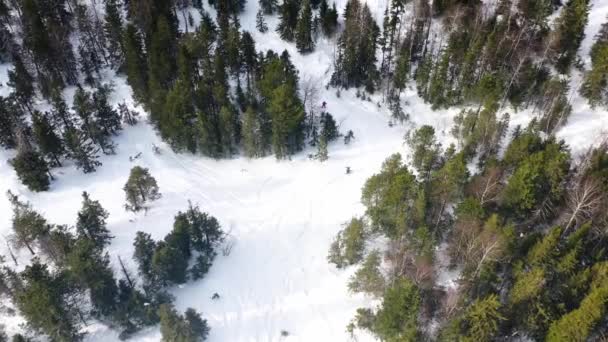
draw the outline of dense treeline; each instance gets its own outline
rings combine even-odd
[[[33,257],[23,271],[17,272],[2,259],[0,270],[0,294],[11,300],[26,322],[26,336],[45,336],[54,341],[79,341],[84,337],[83,328],[93,319],[100,321],[120,331],[120,339],[126,339],[143,328],[160,323],[163,341],[180,341],[191,342],[204,341],[210,328],[195,310],[189,308],[182,317],[172,306],[172,298],[166,290],[167,286],[184,283],[189,279],[196,280],[204,277],[211,266],[219,243],[223,242],[224,234],[217,220],[190,203],[186,212],[179,212],[175,217],[173,229],[163,240],[157,242],[151,239],[149,234],[138,232],[135,239],[133,257],[138,268],[138,274],[134,275],[125,265],[119,256],[117,260],[121,274],[118,278],[111,265],[110,257],[106,249],[113,238],[105,224],[110,214],[84,191],[82,207],[78,213],[75,227],[51,224],[28,203],[22,201],[9,191],[8,195],[13,207],[11,244],[9,248],[13,261],[17,263],[11,248],[26,248]]]
[[[162,137],[177,151],[197,152],[216,158],[229,157],[242,151],[247,157],[261,157],[272,153],[279,159],[287,158],[304,147],[310,138],[313,144],[318,139],[309,133],[320,130],[316,103],[305,105],[299,96],[299,77],[288,53],[257,52],[251,33],[240,30],[239,15],[246,1],[208,1],[218,12],[214,21],[203,9],[201,1],[105,0],[103,14],[93,5],[70,0],[63,0],[50,4],[41,0],[28,0],[23,2],[3,2],[0,11],[0,25],[3,36],[2,61],[12,63],[14,68],[9,73],[11,95],[0,99],[0,144],[6,148],[16,148],[18,152],[12,163],[22,182],[35,192],[49,189],[53,168],[69,160],[86,173],[95,171],[100,165],[100,154],[112,154],[116,150],[112,138],[121,128],[122,123],[135,124],[135,114],[124,105],[114,108],[108,103],[112,88],[102,82],[101,71],[107,67],[125,75],[133,91],[133,98],[150,113],[150,119]],[[287,1],[280,5],[275,1],[261,1],[260,25],[264,26],[264,15],[281,12],[282,22],[278,29],[286,39],[294,40],[302,53],[313,51],[317,34],[332,35],[337,26],[337,10],[325,1]],[[77,88],[71,107],[67,105],[63,90],[70,85]],[[200,23],[195,23],[187,8],[199,8],[202,17]],[[37,110],[40,101],[49,103],[53,109],[42,113]],[[183,19],[185,30],[180,32],[178,16]]]
[[[511,142],[506,144],[496,124],[487,126],[482,131],[495,130],[491,137],[475,133],[462,140],[459,150],[452,146],[445,149],[436,141],[434,129],[424,125],[410,134],[406,141],[413,153],[407,164],[398,153],[385,160],[380,172],[368,179],[362,190],[362,203],[366,206],[365,216],[351,220],[337,236],[330,249],[328,260],[339,267],[361,264],[349,283],[350,291],[366,293],[381,300],[379,307],[359,309],[348,330],[367,329],[382,340],[490,341],[516,338],[553,341],[575,341],[594,340],[606,334],[608,258],[606,254],[607,223],[608,144],[604,141],[574,161],[565,143],[543,135],[534,121],[525,129],[516,128]],[[459,275],[456,285],[446,288],[437,280],[442,271],[441,260],[446,258]],[[368,240],[384,236],[390,242],[381,250],[369,248]],[[479,172],[470,175],[469,167],[474,161]],[[501,144],[505,145],[503,154],[498,154]]]
[[[562,6],[556,1],[523,1],[500,0],[491,8],[479,1],[435,1],[421,0],[410,1],[392,0],[385,12],[381,30],[376,24],[366,4],[358,0],[349,0],[345,9],[345,27],[339,39],[332,84],[341,87],[364,87],[369,93],[379,88],[397,120],[405,119],[400,97],[409,82],[415,82],[419,95],[435,109],[460,105],[479,106],[491,111],[496,111],[508,104],[517,109],[531,107],[540,120],[540,129],[550,134],[566,122],[571,111],[569,92],[569,78],[572,68],[582,66],[576,55],[584,36],[590,4],[588,0],[569,1]],[[580,87],[580,92],[593,106],[604,104],[607,78],[603,46],[606,39],[605,26],[600,32],[591,53],[592,65]],[[382,58],[377,62],[378,49]]]

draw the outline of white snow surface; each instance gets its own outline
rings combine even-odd
[[[132,259],[132,243],[137,231],[149,232],[155,240],[161,239],[171,230],[174,214],[187,208],[189,200],[219,219],[225,231],[230,233],[227,243],[234,244],[228,256],[219,253],[209,273],[203,279],[169,290],[176,298],[176,306],[181,312],[190,306],[201,312],[211,326],[210,341],[350,341],[345,328],[357,308],[374,304],[370,298],[349,293],[346,284],[354,269],[338,270],[326,261],[329,244],[343,223],[353,216],[363,214],[364,209],[360,201],[360,190],[366,179],[378,171],[383,160],[393,153],[400,152],[409,155],[402,136],[410,129],[423,124],[433,124],[441,141],[446,145],[453,141],[449,134],[453,118],[459,109],[433,111],[409,88],[403,97],[405,112],[410,115],[411,122],[389,127],[390,114],[384,105],[378,107],[379,95],[367,102],[356,98],[354,90],[344,91],[337,98],[335,89],[323,87],[330,78],[335,40],[319,37],[315,53],[300,55],[293,44],[283,42],[275,31],[277,17],[266,18],[271,31],[261,35],[255,28],[256,0],[249,0],[241,19],[242,28],[252,33],[258,50],[288,50],[302,79],[311,78],[319,81],[321,93],[318,101],[326,101],[342,132],[353,129],[356,139],[348,146],[339,141],[329,144],[329,161],[321,163],[305,157],[315,151],[309,148],[288,161],[276,161],[273,156],[252,160],[241,157],[219,161],[197,155],[173,153],[144,119],[134,127],[127,127],[115,140],[118,146],[116,155],[102,157],[103,166],[94,173],[85,175],[69,164],[52,171],[56,179],[47,193],[32,193],[21,184],[7,161],[14,155],[13,151],[0,150],[0,232],[2,240],[10,234],[11,207],[4,193],[9,189],[28,201],[52,223],[73,225],[82,200],[81,193],[85,190],[109,212],[108,226],[115,238],[108,249],[114,267],[119,275],[117,257],[121,256],[133,273],[137,268]],[[592,109],[574,94],[574,111],[568,123],[558,134],[568,142],[575,153],[585,150],[608,125],[608,112]],[[147,167],[158,182],[163,197],[152,204],[149,212],[135,214],[125,211],[123,187],[131,168],[136,165]],[[608,12],[608,4],[602,0],[593,0],[586,40],[581,51],[587,56],[592,40]],[[115,82],[112,103],[126,102],[135,109],[126,80],[108,71],[104,77]],[[118,341],[118,332],[92,321],[85,341]],[[21,331],[22,318],[1,313],[0,320],[10,335]],[[136,334],[133,341],[160,341],[159,327],[153,327]],[[380,23],[387,0],[367,0]],[[454,286],[458,273],[446,269],[440,277],[443,286]],[[512,124],[524,124],[532,118],[529,110],[512,114]],[[7,95],[6,72],[8,65],[0,67],[0,94]],[[21,269],[30,260],[29,252],[22,250],[17,253]],[[358,332],[357,341],[372,341],[372,336]],[[162,149],[159,156],[151,151],[154,143]],[[337,0],[336,5],[341,12],[347,0]],[[0,253],[6,254],[5,240],[0,242]],[[132,163],[128,158],[139,153],[141,157]],[[222,297],[218,300],[210,300],[215,291]],[[354,171],[349,175],[345,174],[346,165]],[[281,336],[281,330],[289,331],[289,337]],[[71,97],[74,89],[65,91]]]

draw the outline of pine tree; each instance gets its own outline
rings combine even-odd
[[[255,158],[265,156],[266,149],[264,141],[261,121],[258,113],[250,105],[244,113],[242,132],[242,142],[245,156],[249,158]]]
[[[134,248],[134,252],[133,257],[138,265],[139,274],[147,280],[148,282],[153,279],[152,266],[152,258],[156,249],[156,242],[151,238],[150,234],[138,231],[133,244]]]
[[[283,4],[280,7],[279,13],[279,17],[280,21],[277,27],[277,31],[280,35],[283,40],[289,41],[293,41],[295,37],[296,27],[298,19],[299,7],[300,9],[298,0],[284,0]]]
[[[336,68],[332,77],[332,84],[347,87],[358,87],[364,85],[368,92],[373,92],[378,76],[378,72],[375,65],[377,40],[379,35],[379,29],[367,5],[362,5],[359,0],[349,0],[345,13],[345,28],[339,40],[337,57],[335,62]]]
[[[93,142],[84,131],[69,126],[64,132],[63,140],[65,141],[65,145],[68,157],[74,160],[78,169],[82,169],[84,173],[90,173],[95,171],[97,167],[101,166],[103,164],[98,161],[98,149]]]
[[[8,86],[14,88],[14,93],[19,102],[24,105],[28,109],[31,107],[34,96],[35,96],[34,79],[28,71],[19,55],[15,54],[13,57],[14,70],[8,70],[8,77],[9,81],[7,83]]]
[[[121,16],[121,2],[118,0],[105,0],[104,32],[107,43],[108,54],[113,67],[117,69],[121,68],[124,62],[124,55],[125,53],[123,45],[124,39],[124,35],[123,20]]]
[[[300,53],[306,53],[314,51],[314,43],[312,35],[312,14],[310,0],[304,0],[302,7],[300,11],[300,15],[297,22],[295,35],[296,45]]]
[[[186,311],[185,316],[179,315],[173,307],[169,304],[162,304],[159,309],[159,313],[161,329],[162,341],[167,342],[198,342],[205,341],[210,329],[207,324],[207,321],[202,319],[198,313],[193,309],[190,308]]]
[[[326,161],[329,157],[328,158],[327,142],[327,138],[323,135],[321,135],[319,140],[318,147],[317,155],[316,156],[318,160],[322,162]]]
[[[277,159],[283,159],[300,150],[303,142],[303,123],[305,116],[302,105],[299,100],[294,90],[289,85],[285,84],[274,90],[268,109],[271,117],[272,131],[272,147]]]
[[[133,98],[139,103],[145,104],[148,100],[148,71],[146,61],[146,57],[144,53],[142,41],[139,33],[133,24],[128,24],[124,36],[124,50],[127,80],[133,91]]]
[[[555,60],[557,70],[564,74],[568,72],[571,65],[575,58],[580,45],[584,37],[584,31],[587,24],[590,4],[590,0],[575,0],[567,2],[564,7],[558,20],[558,25],[559,39],[553,42],[553,47],[557,53]]]
[[[86,191],[82,193],[83,201],[81,210],[78,212],[77,217],[76,229],[78,233],[79,237],[88,239],[94,243],[95,248],[102,251],[105,246],[110,244],[110,240],[113,238],[106,227],[106,221],[109,215],[107,211],[102,207],[98,201],[90,199],[89,195]]]
[[[13,167],[20,181],[32,191],[39,192],[48,190],[50,183],[50,174],[47,163],[41,155],[31,147],[21,147],[14,159],[10,159],[10,163]]]
[[[114,312],[117,299],[118,289],[113,272],[110,266],[109,255],[101,250],[97,243],[87,238],[78,238],[67,257],[66,266],[69,271],[68,275],[71,281],[83,288],[87,289],[93,309],[93,314],[99,317],[106,317]]]
[[[268,15],[272,15],[276,9],[278,5],[277,4],[277,0],[259,0],[260,10],[264,14]]]
[[[14,97],[15,96],[4,97],[0,96],[0,146],[7,148],[13,148],[17,147],[18,141],[18,132],[20,127],[24,127],[25,125],[23,121],[23,112],[18,106]]]
[[[608,104],[608,33],[608,21],[602,25],[602,26],[596,38],[596,40],[590,52],[591,62],[591,70],[587,71],[585,74],[584,80],[580,90],[581,95],[587,98],[592,107],[599,105],[607,106]]]
[[[100,129],[102,134],[107,137],[117,134],[122,129],[120,116],[117,110],[114,109],[109,103],[109,97],[112,90],[109,86],[104,85],[97,88],[96,90],[92,95],[92,103],[95,110],[95,120]]]
[[[126,203],[125,208],[135,212],[141,210],[144,206],[146,202],[156,200],[161,196],[158,190],[158,186],[155,179],[150,174],[148,169],[136,166],[131,169],[129,178],[123,189],[126,195]]]
[[[50,121],[48,113],[42,114],[36,111],[32,116],[32,132],[37,145],[40,149],[41,152],[47,159],[52,166],[61,166],[60,158],[64,155],[65,151],[61,138],[56,134],[55,130]]]
[[[34,255],[33,245],[37,240],[37,239],[45,234],[47,230],[47,222],[39,213],[34,210],[29,202],[23,202],[15,195],[12,192],[8,191],[7,196],[13,207],[12,228],[14,233],[13,242],[18,248],[24,246],[29,250],[32,255]]]
[[[327,0],[321,0],[319,12],[320,17],[321,21],[321,27],[323,32],[327,37],[332,36],[336,29],[338,25],[338,14],[335,2],[332,4],[332,8],[329,8],[328,3],[327,5]]]
[[[260,33],[265,33],[268,31],[268,27],[265,21],[264,15],[261,9],[257,12],[256,17],[256,27]]]
[[[24,285],[15,294],[15,302],[16,306],[27,321],[27,326],[37,333],[46,334],[53,341],[80,341],[83,337],[79,332],[80,327],[76,320],[80,313],[76,303],[71,303],[77,292],[75,287],[64,274],[60,272],[53,274],[49,271],[46,265],[41,264],[38,259],[34,259],[33,263],[25,268],[19,275]]]

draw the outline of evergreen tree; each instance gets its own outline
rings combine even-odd
[[[77,168],[82,169],[84,173],[94,172],[96,168],[102,165],[98,160],[98,148],[94,146],[93,142],[84,131],[69,126],[64,132],[64,137],[63,137],[68,156],[75,161]]]
[[[264,15],[261,9],[257,12],[256,17],[256,27],[260,33],[266,33],[268,30],[268,26],[265,21]]]
[[[161,329],[162,341],[169,342],[201,342],[206,340],[210,329],[207,324],[207,321],[202,319],[200,315],[195,310],[190,308],[186,311],[185,316],[178,314],[174,308],[169,304],[162,304],[159,309],[159,313]]]
[[[300,10],[299,1],[297,0],[284,0],[279,10],[279,19],[280,21],[277,27],[277,31],[280,35],[282,39],[290,42],[294,40],[296,33],[296,27],[298,20],[299,8]]]
[[[266,149],[263,138],[262,125],[260,121],[259,115],[250,105],[244,113],[242,132],[242,138],[244,153],[246,157],[251,158],[261,157],[265,155]]]
[[[553,47],[557,53],[555,57],[556,68],[562,73],[567,73],[576,56],[579,47],[584,37],[584,31],[587,24],[590,4],[589,0],[574,0],[566,3],[558,20],[558,26],[559,38],[553,43]]]
[[[20,277],[24,285],[15,295],[15,303],[20,313],[26,318],[27,326],[36,332],[47,335],[52,341],[79,341],[83,338],[79,331],[80,326],[77,322],[78,310],[71,302],[77,291],[63,273],[51,274],[46,266],[40,263],[39,259],[34,259],[33,263],[25,268]]]
[[[141,210],[144,206],[146,202],[156,200],[161,196],[158,190],[158,186],[155,179],[150,174],[148,169],[136,166],[131,169],[129,178],[123,189],[126,195],[126,203],[125,208],[135,212]]]
[[[278,5],[277,4],[277,0],[259,0],[260,10],[263,14],[270,15],[274,14],[274,12]]]
[[[133,244],[134,246],[134,253],[133,257],[137,263],[139,272],[142,277],[148,281],[153,280],[152,265],[152,258],[154,254],[156,247],[156,242],[151,238],[150,234],[139,231],[136,234],[135,240]]]
[[[396,281],[394,285],[387,289],[384,295],[381,307],[376,314],[372,330],[381,340],[410,341],[414,341],[418,339],[419,333],[417,327],[417,320],[421,304],[420,294],[417,288],[411,281],[405,279],[401,279]]]
[[[43,236],[47,230],[47,222],[40,214],[33,209],[30,203],[20,201],[17,196],[8,191],[7,196],[13,207],[12,229],[14,233],[13,242],[18,248],[24,246],[29,250],[32,255],[34,255],[33,245],[39,237]]]
[[[412,151],[412,166],[416,168],[421,179],[428,179],[432,170],[433,170],[437,167],[440,160],[440,144],[436,142],[434,127],[427,125],[423,125],[407,138],[407,141]]]
[[[321,22],[321,26],[323,33],[327,36],[332,36],[336,30],[338,23],[338,14],[335,2],[333,3],[332,8],[329,8],[327,0],[321,0],[319,8],[319,13]]]
[[[116,303],[118,290],[110,264],[108,254],[103,254],[98,242],[87,238],[79,238],[75,243],[67,258],[68,277],[76,284],[83,288],[88,289],[90,299],[94,310],[93,314],[97,316],[105,317],[114,312]],[[81,217],[79,212],[79,221]]]
[[[338,48],[337,57],[335,62],[336,68],[332,77],[332,84],[347,87],[358,87],[364,85],[369,92],[373,92],[378,76],[378,72],[375,65],[376,59],[376,49],[379,33],[379,29],[367,5],[362,5],[359,0],[349,0],[346,7],[345,14],[345,28],[338,42]]]
[[[64,155],[65,151],[61,138],[57,135],[53,126],[50,121],[48,113],[42,114],[36,111],[32,116],[32,122],[33,136],[41,152],[47,159],[52,166],[61,166],[60,158]]]
[[[312,11],[311,7],[310,0],[304,0],[296,26],[295,35],[296,46],[300,53],[306,53],[314,51],[314,43],[312,33]]]
[[[139,33],[133,24],[128,24],[125,31],[123,44],[124,48],[125,61],[127,80],[133,91],[133,98],[139,103],[145,104],[148,100],[148,71],[146,61],[146,57],[144,53],[142,41]]]
[[[591,62],[591,70],[587,71],[580,89],[580,94],[587,98],[592,107],[599,105],[608,106],[608,91],[606,91],[608,83],[608,21],[602,25],[602,26],[596,38],[596,40],[590,52]]]
[[[321,135],[319,140],[317,153],[316,156],[317,159],[322,162],[326,161],[329,157],[328,156],[327,144],[327,140],[326,136],[322,135]]]
[[[109,103],[109,97],[112,90],[110,86],[104,85],[97,88],[95,92],[92,95],[92,104],[95,110],[95,117],[96,123],[99,127],[99,129],[104,136],[108,137],[117,133],[122,129],[121,124],[120,116],[117,110],[114,109]]]
[[[35,150],[31,147],[21,147],[14,158],[9,161],[21,182],[31,190],[37,192],[49,190],[50,180],[50,174],[47,163],[43,158],[40,153]]]
[[[113,238],[106,227],[106,221],[109,215],[107,211],[102,207],[98,201],[90,199],[89,195],[86,191],[82,193],[83,201],[81,210],[78,212],[77,217],[76,229],[80,238],[85,238],[91,241],[98,250],[102,250],[105,246],[110,244],[110,240]]]
[[[284,84],[273,91],[271,100],[268,107],[271,119],[272,127],[272,147],[277,159],[283,159],[300,150],[303,142],[303,123],[305,116],[302,105],[299,100],[295,91],[289,85]]]
[[[34,96],[35,96],[34,79],[27,69],[19,55],[16,53],[13,57],[14,70],[8,70],[8,79],[7,86],[14,88],[14,93],[19,102],[28,109],[31,107]]]
[[[124,61],[125,52],[123,47],[124,35],[123,20],[121,14],[121,2],[118,0],[105,0],[104,32],[107,43],[107,48],[110,60],[114,68],[121,68]]]

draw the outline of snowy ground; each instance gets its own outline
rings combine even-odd
[[[13,152],[0,150],[0,232],[3,238],[10,233],[11,208],[4,194],[9,189],[30,201],[51,223],[74,224],[77,211],[80,207],[82,191],[87,191],[111,213],[107,224],[115,237],[109,251],[114,264],[120,255],[134,272],[135,266],[131,260],[133,239],[137,230],[149,232],[156,239],[160,239],[171,230],[174,215],[188,206],[188,199],[218,218],[234,245],[229,256],[219,255],[205,279],[170,290],[176,297],[176,306],[181,310],[191,307],[201,311],[212,327],[209,341],[345,341],[349,339],[345,327],[358,307],[370,304],[369,298],[347,293],[346,284],[354,269],[339,271],[327,263],[326,256],[331,239],[350,216],[363,214],[359,192],[366,178],[377,171],[385,157],[396,152],[408,153],[402,139],[409,128],[423,124],[433,124],[444,144],[450,141],[449,128],[458,109],[434,112],[417,98],[414,89],[407,92],[405,110],[411,117],[411,123],[388,127],[389,114],[386,108],[377,106],[378,97],[369,103],[356,98],[353,91],[343,91],[338,99],[334,89],[321,87],[320,101],[326,101],[342,132],[353,129],[356,139],[346,147],[340,140],[329,146],[330,159],[323,163],[306,158],[311,149],[298,154],[290,161],[277,162],[273,157],[255,160],[240,158],[219,161],[186,154],[175,154],[156,135],[151,126],[142,121],[134,127],[127,127],[116,140],[118,146],[117,155],[102,158],[103,166],[96,173],[84,175],[70,165],[54,170],[56,178],[49,192],[35,194],[22,187],[7,161]],[[329,78],[334,48],[334,41],[320,37],[315,53],[304,56],[298,54],[294,46],[281,41],[275,32],[276,18],[267,19],[271,30],[263,35],[255,30],[256,1],[250,0],[241,21],[243,28],[253,34],[258,50],[272,49],[279,52],[287,47],[302,79],[311,78],[325,86]],[[129,213],[124,210],[124,194],[122,190],[130,169],[136,165],[147,167],[158,181],[163,197],[155,203],[146,215]],[[602,129],[608,128],[608,113],[590,110],[583,100],[575,99],[574,112],[568,124],[559,134],[571,144],[575,152],[583,150]],[[608,12],[608,5],[602,0],[594,0],[583,51],[589,51],[590,42]],[[99,324],[89,326],[88,341],[118,341],[117,333]],[[115,78],[114,103],[125,101],[132,106],[130,91],[123,78]],[[159,341],[160,333],[157,327],[138,334],[134,341]],[[21,320],[16,317],[4,317],[3,321],[10,335],[18,331]],[[369,0],[370,7],[380,19],[387,0]],[[513,123],[524,123],[530,120],[529,112],[512,114]],[[23,251],[18,255],[21,268],[29,258],[28,252]],[[1,83],[5,83],[7,66],[0,66]],[[162,147],[162,155],[153,154],[152,144]],[[143,153],[137,161],[129,162],[129,156]],[[216,291],[222,298],[216,301],[209,299]],[[446,271],[444,283],[451,284],[451,276]],[[345,176],[345,166],[351,166],[353,173]],[[337,7],[341,10],[347,0],[338,0]],[[5,241],[0,241],[0,252],[5,253]],[[281,330],[289,331],[289,338],[281,337]],[[369,336],[359,336],[358,341],[372,340]],[[0,94],[6,94],[6,86],[1,86]]]

